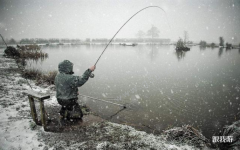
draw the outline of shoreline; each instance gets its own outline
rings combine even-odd
[[[145,149],[184,149],[198,149],[198,148],[183,143],[168,142],[165,137],[161,135],[157,135],[149,134],[143,131],[138,131],[134,128],[127,125],[123,125],[106,121],[94,121],[95,118],[88,124],[84,126],[72,126],[59,133],[45,132],[42,127],[34,124],[31,117],[29,104],[27,96],[22,92],[30,89],[23,77],[19,74],[17,66],[14,59],[2,57],[3,53],[0,53],[1,71],[0,75],[1,81],[0,105],[1,119],[0,123],[1,127],[0,132],[1,135],[0,140],[1,149],[42,149],[46,150],[51,149],[75,149],[79,148],[84,149],[130,149],[134,148]],[[35,85],[34,81],[30,80],[29,81],[34,91],[51,94],[50,100],[45,102],[45,107],[48,108],[60,107],[57,102],[54,91],[52,90],[52,86],[47,86],[41,87]],[[90,117],[85,115],[86,119],[82,122],[88,122],[85,120]]]

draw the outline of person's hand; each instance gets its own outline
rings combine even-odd
[[[90,67],[89,69],[92,71],[94,71],[96,68],[95,64],[94,66]]]

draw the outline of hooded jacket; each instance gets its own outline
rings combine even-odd
[[[77,99],[78,95],[78,87],[82,86],[88,79],[92,71],[89,69],[87,69],[81,77],[72,75],[73,73],[73,63],[67,60],[62,61],[64,62],[59,63],[58,67],[59,71],[55,78],[56,93],[56,97],[57,99],[66,100],[73,99]]]

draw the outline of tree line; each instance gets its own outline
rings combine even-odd
[[[219,43],[218,44],[214,43],[208,43],[205,41],[201,40],[199,44],[200,46],[205,47],[223,47],[228,49],[237,48],[237,45],[233,46],[233,44],[226,42],[225,44],[225,41],[223,37],[219,37]],[[238,46],[240,49],[240,42]]]
[[[150,29],[145,32],[141,30],[140,29],[136,35],[136,37],[141,38],[149,37],[154,38],[160,37],[159,36],[159,34],[160,32],[158,28],[154,26],[153,25]]]
[[[4,39],[7,44],[40,44],[55,43],[80,43],[81,41],[80,39],[76,39],[62,38],[52,38],[48,39],[44,38],[24,38],[20,40],[16,40],[13,38],[9,39]],[[5,43],[1,40],[0,39],[0,44],[2,45]]]

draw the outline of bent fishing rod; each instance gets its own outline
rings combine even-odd
[[[130,17],[119,29],[111,39],[106,46],[97,60],[95,64],[95,66],[96,66],[101,57],[105,51],[108,47],[109,45],[115,37],[124,26],[135,16],[142,11],[149,8],[157,8],[161,9],[166,15],[166,13],[161,7],[157,6],[150,6],[146,7],[140,10]],[[170,28],[170,25],[169,26]]]
[[[96,66],[101,57],[108,47],[113,40],[123,27],[134,17],[139,13],[144,10],[150,8],[156,8],[161,9],[165,14],[167,18],[167,15],[165,11],[161,7],[157,6],[148,6],[144,8],[143,8],[130,17],[118,30],[110,40],[100,55],[95,63],[94,67],[95,66]],[[96,98],[91,97],[84,95],[80,95],[82,96],[90,98],[96,100],[102,101],[107,103],[111,103],[112,104],[122,106],[125,110],[126,106],[124,105],[123,105],[107,101]],[[94,74],[92,72],[90,75],[91,78],[94,78]],[[167,21],[170,28],[171,28],[168,19]]]
[[[165,14],[167,18],[167,15],[165,11],[161,7],[157,6],[148,6],[140,10],[130,17],[119,29],[110,40],[100,55],[95,63],[94,67],[95,66],[96,66],[101,57],[108,47],[112,41],[115,37],[126,24],[134,17],[139,13],[144,10],[150,8],[156,8],[161,9]],[[91,74],[90,77],[93,78],[94,76],[94,74]],[[169,23],[167,19],[167,21],[170,28],[171,28]]]

